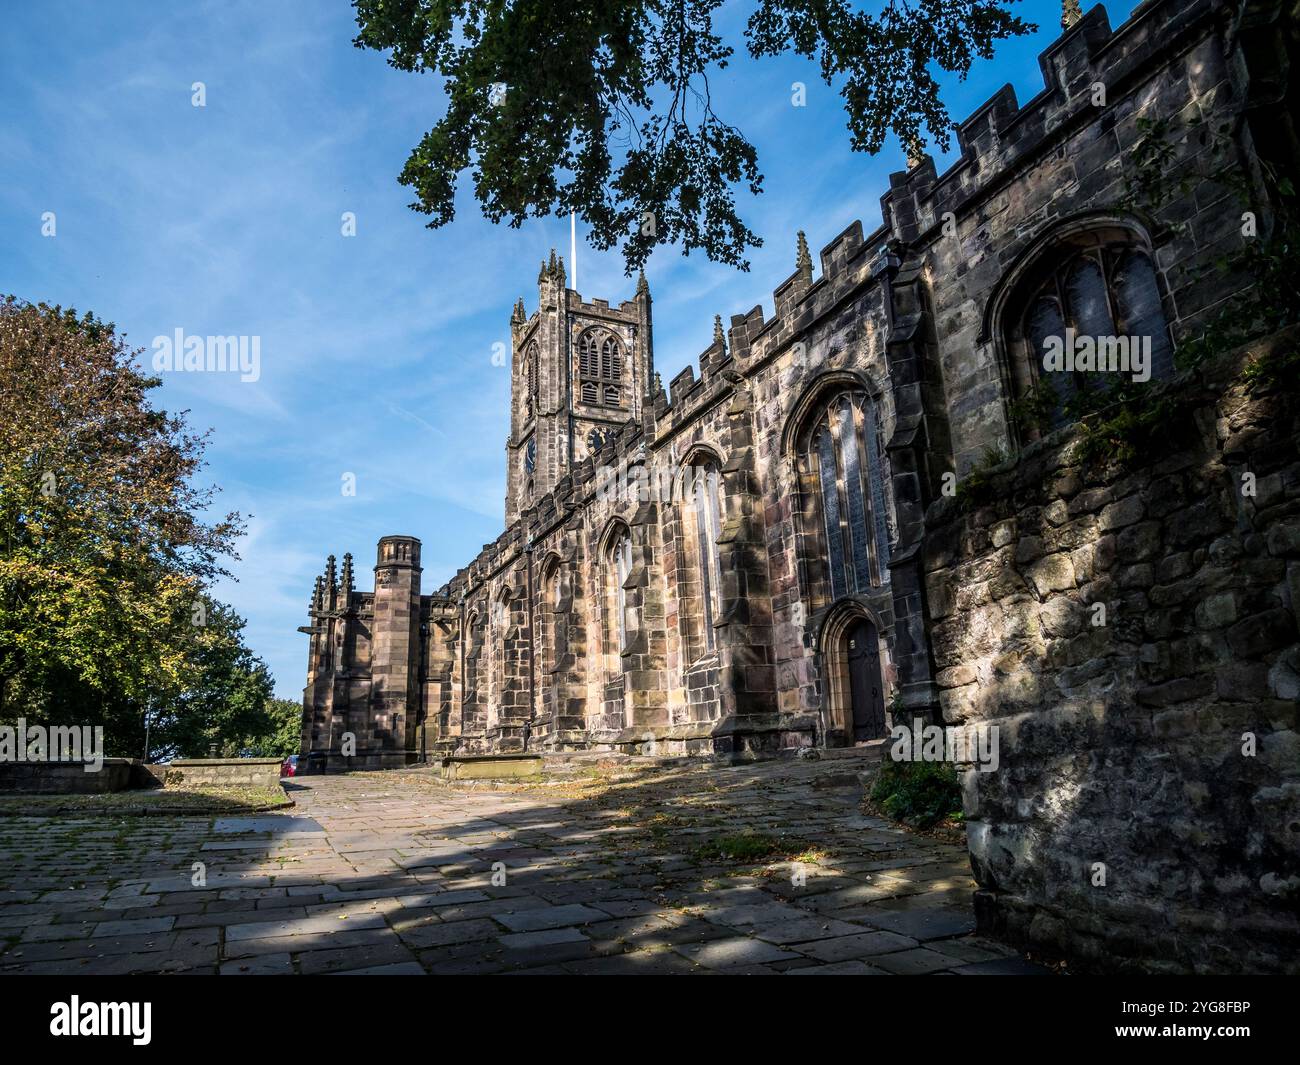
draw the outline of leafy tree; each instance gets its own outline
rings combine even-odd
[[[136,754],[141,748],[144,706],[168,692],[181,691],[200,669],[205,630],[194,624],[205,584],[222,572],[243,524],[238,513],[208,524],[203,518],[216,490],[194,484],[206,441],[188,431],[183,418],[152,407],[147,393],[160,382],[144,375],[111,324],[55,306],[24,303],[10,296],[0,298],[0,721],[25,716],[52,723],[104,724],[115,754]]]
[[[299,752],[301,742],[303,707],[299,701],[275,698],[268,701],[265,708],[266,732],[256,738],[247,746],[245,753],[252,757],[285,757]]]
[[[762,243],[736,213],[735,189],[762,190],[757,154],[743,133],[714,112],[708,79],[729,65],[736,49],[714,30],[714,15],[723,0],[581,0],[567,5],[545,0],[356,0],[357,46],[389,52],[388,63],[401,71],[441,73],[448,102],[446,113],[411,152],[399,179],[417,193],[413,208],[431,216],[430,228],[452,221],[458,176],[472,168],[475,193],[487,218],[519,226],[527,217],[574,211],[590,226],[592,244],[604,251],[620,243],[629,272],[641,267],[656,245],[681,243],[684,255],[701,248],[709,258],[747,269],[746,251]],[[990,58],[995,42],[1035,29],[1007,10],[1016,0],[888,0],[874,13],[858,10],[846,0],[759,0],[744,33],[747,54],[755,59],[791,52],[815,62],[825,83],[841,87],[853,149],[877,153],[891,132],[906,146],[921,147],[926,132],[946,150],[952,124],[939,97],[935,70],[966,76],[975,57]]]
[[[172,690],[157,693],[149,703],[151,760],[162,760],[173,757],[206,757],[214,744],[221,757],[237,757],[276,738],[279,722],[269,711],[275,684],[266,666],[243,642],[244,619],[223,603],[213,603],[195,636],[184,676]]]

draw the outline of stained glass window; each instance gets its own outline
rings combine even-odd
[[[1173,348],[1162,306],[1155,270],[1146,251],[1125,243],[1108,243],[1105,234],[1079,236],[1080,249],[1057,258],[1045,277],[1036,275],[1026,303],[1021,328],[1029,370],[1020,387],[1039,390],[1050,427],[1064,425],[1070,418],[1068,404],[1080,394],[1121,381],[1132,381],[1138,370],[1134,350],[1150,353],[1150,379],[1168,377],[1173,371]],[[1066,328],[1073,329],[1075,337],[1104,341],[1106,357],[1129,351],[1129,370],[1100,372],[1092,368],[1073,369],[1050,367],[1043,359],[1052,350],[1065,354]]]
[[[863,592],[888,581],[889,550],[879,429],[874,407],[864,392],[840,394],[818,417],[810,439],[811,456],[817,476],[817,488],[826,547],[826,562],[832,599]]]
[[[712,650],[715,646],[716,634],[714,629],[720,592],[720,574],[718,540],[720,535],[719,488],[719,474],[716,466],[711,464],[695,468],[693,484],[693,502],[701,592],[703,637],[705,650]]]

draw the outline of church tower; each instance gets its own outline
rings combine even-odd
[[[614,308],[600,298],[587,304],[576,290],[567,288],[565,264],[552,250],[550,259],[540,267],[538,311],[527,319],[522,299],[516,303],[511,320],[512,357],[511,430],[507,445],[506,526],[553,489],[561,478],[598,447],[608,433],[631,419],[640,419],[642,406],[653,381],[651,298],[644,274],[639,277],[635,297]]]

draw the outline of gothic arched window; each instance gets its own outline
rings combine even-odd
[[[702,649],[709,652],[716,647],[715,623],[720,613],[720,588],[721,580],[718,540],[721,534],[720,519],[720,483],[718,467],[713,462],[690,467],[690,497],[684,501],[691,511],[688,521],[694,541],[692,554],[699,580],[698,611]]]
[[[479,732],[484,726],[484,706],[486,690],[481,673],[481,653],[486,639],[481,614],[476,608],[467,613],[465,625],[462,676],[463,691],[462,700],[462,727],[466,733]]]
[[[605,330],[593,329],[583,333],[579,339],[578,350],[579,390],[581,401],[585,404],[618,407],[622,405],[622,382],[623,360],[622,348],[617,338]]]
[[[820,593],[813,598],[835,600],[847,595],[860,594],[888,582],[889,547],[880,430],[875,406],[863,390],[841,392],[807,419],[799,439],[799,466],[804,497],[801,504],[805,555]]]
[[[526,354],[526,366],[525,370],[526,378],[525,419],[531,419],[536,412],[538,395],[539,371],[538,367],[539,359],[538,343],[534,341],[529,344]]]
[[[1142,379],[1143,367],[1153,381],[1173,373],[1173,350],[1152,258],[1130,230],[1116,225],[1073,234],[1057,240],[1032,262],[1019,289],[1008,302],[1003,315],[1013,388],[1019,400],[1027,404],[1029,427],[1052,429],[1068,423],[1074,405],[1091,393],[1100,394],[1114,384]],[[1083,369],[1061,364],[1067,351],[1074,360],[1081,341],[1095,352]],[[1094,368],[1099,362],[1116,368],[1105,370]]]
[[[553,558],[543,567],[539,584],[540,592],[540,607],[537,625],[543,634],[541,660],[544,671],[553,671],[558,667],[561,612],[563,600],[562,589],[562,566],[557,558]]]
[[[499,720],[502,713],[505,696],[507,665],[507,632],[510,622],[509,589],[503,589],[491,604],[490,617],[490,683],[486,722],[490,728]]]
[[[616,657],[627,649],[629,629],[627,614],[627,594],[625,586],[632,569],[632,543],[630,533],[624,528],[611,540],[608,550],[606,572],[610,586],[608,597],[610,615],[607,626],[607,633],[611,650]]]

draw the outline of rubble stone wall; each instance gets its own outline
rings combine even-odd
[[[1079,429],[1043,440],[989,474],[981,490],[934,504],[927,514],[925,567],[943,721],[958,727],[997,726],[1000,758],[996,772],[964,772],[964,804],[982,928],[1083,967],[1212,972],[1300,970],[1300,534],[1300,399],[1292,382],[1252,392],[1239,374],[1186,386],[1177,417],[1150,452],[1126,468],[1083,464]]]

